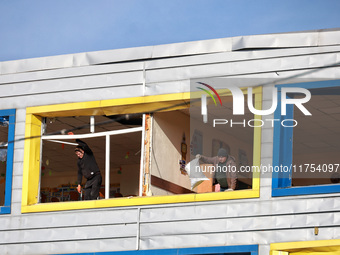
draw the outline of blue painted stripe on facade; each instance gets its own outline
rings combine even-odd
[[[15,114],[16,110],[14,109],[6,109],[4,110],[0,110],[0,116],[11,116],[11,115],[15,116]]]
[[[167,255],[178,255],[211,254],[216,254],[227,253],[225,254],[249,253],[252,255],[258,255],[258,245],[242,245],[238,246],[229,246],[207,247],[184,248],[172,249],[168,249],[146,250],[124,251],[101,252],[89,253],[79,253],[82,255],[154,255],[158,254]],[[66,255],[73,255],[71,254],[63,254]]]
[[[0,110],[0,116],[7,116],[9,117],[8,138],[7,154],[6,165],[6,170],[5,191],[5,197],[4,206],[0,208],[0,214],[10,214],[11,212],[12,187],[13,175],[13,168],[14,148],[15,126],[15,118],[16,110],[14,109],[10,109],[6,110]]]
[[[272,191],[272,195],[273,197],[284,196],[305,195],[314,194],[319,194],[336,193],[340,192],[340,185],[334,184],[330,185],[325,185],[309,186],[301,187],[281,188],[273,189]]]

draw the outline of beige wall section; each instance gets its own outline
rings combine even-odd
[[[181,174],[180,169],[179,160],[181,160],[181,144],[184,132],[186,136],[186,141],[188,148],[187,159],[190,159],[189,143],[190,117],[181,111],[172,111],[168,112],[158,113],[154,114],[152,129],[153,129],[152,136],[151,169],[151,174],[165,180],[176,184],[188,189],[190,189],[190,180],[188,176]],[[160,189],[155,189],[152,186],[152,191],[153,195],[166,195],[170,193]]]

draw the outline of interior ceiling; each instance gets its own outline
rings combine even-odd
[[[312,94],[311,100],[307,103],[303,105],[311,112],[312,116],[305,116],[300,110],[296,109],[294,111],[294,119],[297,120],[298,124],[294,129],[293,140],[293,144],[294,154],[329,152],[340,151],[340,95],[318,95]]]
[[[141,136],[142,131],[128,134],[112,135],[110,137],[110,170],[116,170],[125,165],[140,164]],[[77,158],[74,152],[75,145],[62,144],[44,140],[43,143],[43,166],[51,171],[60,172],[69,172],[73,175],[77,170]],[[73,134],[86,134],[90,133],[90,116],[80,116],[78,117],[64,117],[49,119],[46,120],[46,130],[45,134],[53,133],[60,130],[65,129],[69,130],[74,129]],[[128,116],[113,116],[109,117],[103,116],[95,116],[95,123],[100,125],[95,125],[95,133],[124,129],[141,126],[142,120],[140,115],[132,118]],[[98,165],[103,173],[105,170],[105,157],[106,139],[105,136],[103,137],[80,139],[86,142],[94,153]],[[73,140],[64,140],[65,142],[72,143],[77,143]],[[83,128],[75,129],[79,127]]]

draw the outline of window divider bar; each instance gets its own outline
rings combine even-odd
[[[108,135],[115,135],[131,133],[136,132],[141,132],[143,129],[143,127],[138,127],[134,128],[131,128],[116,130],[104,132],[92,133],[85,134],[71,135],[46,135],[41,137],[41,139],[45,140],[46,139],[74,139],[87,138],[100,137]]]
[[[109,199],[110,191],[110,135],[106,135],[106,148],[105,165],[105,199]]]
[[[143,180],[145,168],[144,166],[145,162],[145,141],[146,129],[145,131],[146,123],[146,114],[143,114],[142,134],[141,143],[141,150],[140,167],[139,185],[139,194],[137,195],[142,196],[143,194]]]

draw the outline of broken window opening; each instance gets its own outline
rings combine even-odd
[[[91,120],[90,116],[59,117],[46,119],[42,139],[42,155],[41,166],[40,199],[40,203],[50,202],[73,201],[84,200],[83,194],[79,194],[76,190],[77,186],[77,158],[74,151],[77,144],[74,139],[81,139],[89,145],[94,154],[103,179],[99,195],[99,199],[119,197],[139,196],[139,177],[141,154],[142,120],[142,114],[130,116],[129,115],[109,116],[95,116],[95,132],[91,133]],[[61,130],[74,130],[72,135],[47,135]],[[84,188],[85,179],[83,178],[82,183]]]
[[[223,107],[217,107],[210,101],[208,106],[209,124],[203,123],[200,109],[200,105],[196,106],[192,105],[188,108],[180,110],[154,113],[152,121],[150,145],[151,149],[150,164],[151,171],[147,178],[148,182],[146,186],[150,188],[145,192],[149,195],[159,196],[179,194],[202,193],[214,192],[214,187],[213,183],[214,175],[213,171],[203,171],[202,180],[197,180],[196,184],[192,185],[193,178],[186,174],[181,167],[181,164],[187,164],[199,154],[211,157],[217,156],[218,151],[221,147],[228,149],[228,154],[234,157],[237,169],[237,190],[246,189],[252,189],[253,185],[253,171],[251,170],[242,172],[238,171],[241,166],[250,168],[253,164],[254,127],[237,123],[246,123],[255,117],[248,109],[243,116],[233,116],[231,112],[232,106],[231,96],[222,96]],[[233,119],[235,126],[225,125],[213,127],[212,122],[214,118],[218,119],[225,118]],[[200,168],[204,167],[203,163]]]

